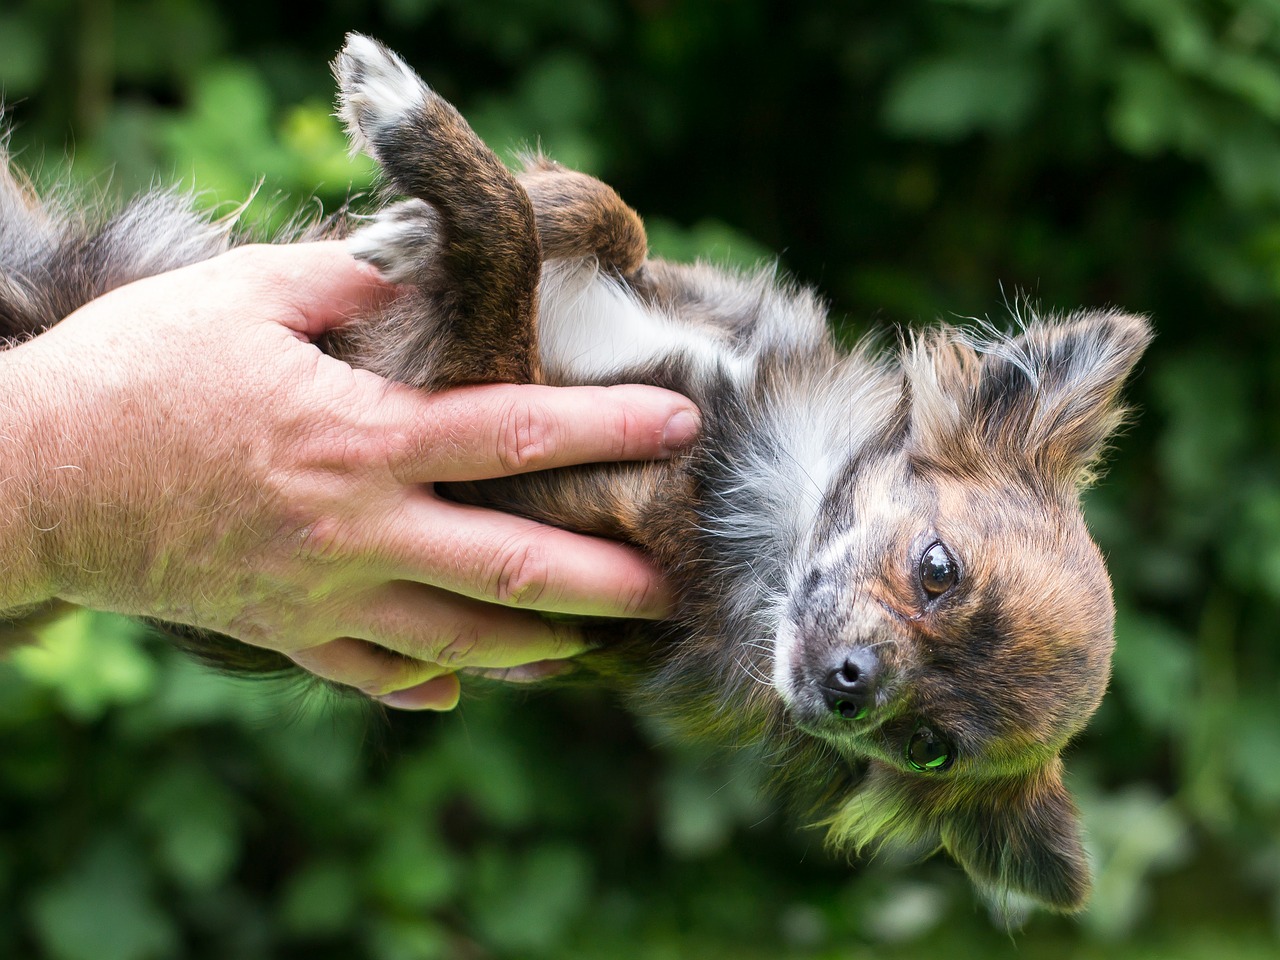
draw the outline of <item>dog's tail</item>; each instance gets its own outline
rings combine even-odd
[[[11,343],[40,333],[101,294],[138,279],[211,257],[231,246],[232,223],[208,220],[193,210],[189,195],[177,190],[152,191],[113,211],[111,205],[66,185],[50,188],[42,196],[12,161],[9,148],[9,128],[0,115],[0,339]]]

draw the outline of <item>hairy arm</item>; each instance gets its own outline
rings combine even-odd
[[[447,708],[457,701],[459,669],[503,670],[571,656],[582,649],[574,629],[539,618],[532,610],[619,616],[660,617],[668,604],[663,581],[640,555],[626,547],[443,500],[431,489],[434,482],[477,479],[580,462],[664,456],[691,439],[698,420],[687,399],[648,387],[566,388],[496,385],[426,395],[353,368],[319,351],[311,341],[392,293],[386,283],[333,242],[282,247],[251,247],[119,289],[82,308],[51,331],[0,354],[0,478],[0,611],[31,610],[55,600],[199,626],[282,652],[313,673],[358,688],[395,706]]]

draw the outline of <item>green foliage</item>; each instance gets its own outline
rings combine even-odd
[[[1140,414],[1087,508],[1113,572],[1120,611],[1113,691],[1068,760],[1098,867],[1098,897],[1080,922],[1035,917],[1013,940],[990,925],[958,872],[944,863],[847,865],[826,858],[817,832],[796,830],[755,793],[747,759],[671,749],[593,692],[474,691],[452,717],[387,717],[214,677],[109,617],[66,620],[0,667],[0,955],[76,960],[170,958],[735,957],[1274,957],[1280,915],[1280,426],[1280,6],[1271,0],[941,0],[909,4],[703,0],[630,4],[605,0],[401,0],[319,6],[299,20],[266,5],[185,0],[17,0],[0,11],[0,78],[23,164],[56,179],[71,147],[73,176],[117,193],[176,178],[220,211],[256,195],[248,215],[270,231],[318,198],[329,209],[373,183],[369,163],[346,158],[325,67],[347,28],[371,31],[404,52],[509,157],[532,145],[610,180],[649,220],[655,251],[749,266],[779,256],[782,271],[821,288],[850,335],[874,323],[913,324],[941,317],[1001,315],[1026,291],[1047,310],[1115,304],[1153,315],[1160,335],[1131,392]]]

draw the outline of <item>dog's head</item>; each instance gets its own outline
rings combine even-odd
[[[1114,615],[1109,576],[1080,515],[1079,496],[1108,438],[1123,418],[1118,391],[1150,338],[1145,321],[1113,312],[1029,324],[1019,336],[980,342],[941,332],[917,341],[907,352],[901,414],[880,439],[859,450],[829,494],[822,521],[794,575],[775,646],[774,684],[793,722],[867,770],[852,794],[839,800],[829,822],[833,843],[861,850],[887,841],[946,848],[992,896],[1025,895],[1055,910],[1077,910],[1088,896],[1089,876],[1075,808],[1063,784],[1060,751],[1094,712],[1108,682]]]

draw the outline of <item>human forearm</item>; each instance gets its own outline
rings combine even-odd
[[[586,388],[492,385],[428,396],[322,355],[311,341],[352,315],[371,310],[395,291],[333,244],[249,248],[125,287],[87,305],[48,332],[0,356],[0,377],[10,377],[1,454],[13,477],[0,496],[0,561],[12,568],[0,588],[0,609],[38,606],[50,598],[202,628],[281,652],[308,670],[400,706],[449,707],[456,698],[458,669],[498,670],[571,656],[583,648],[577,631],[528,611],[659,617],[669,606],[665,583],[635,550],[497,513],[462,507],[435,496],[432,484],[596,461],[664,456],[693,438],[698,416],[686,399],[646,387]]]
[[[39,525],[39,466],[36,454],[36,438],[49,419],[47,405],[34,385],[41,373],[35,365],[24,362],[23,347],[0,351],[0,522],[0,620],[16,620],[53,598],[55,591],[46,560],[45,541],[47,534]]]

